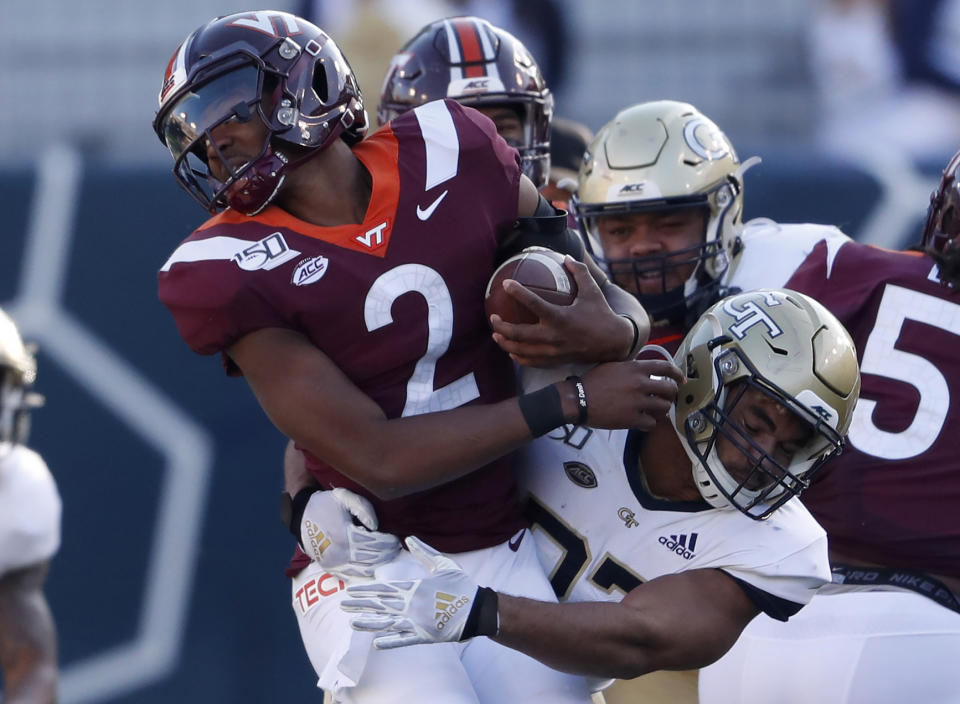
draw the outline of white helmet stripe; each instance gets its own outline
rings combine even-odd
[[[455,65],[461,63],[461,57],[457,35],[452,23],[448,20],[443,20],[444,28],[446,32],[451,64],[450,75],[450,81],[451,83],[464,77],[462,67]]]
[[[489,62],[487,69],[487,75],[500,80],[499,70],[497,64],[494,60],[495,57],[494,48],[490,40],[490,35],[485,26],[481,22],[474,21],[477,32],[480,38],[484,59]]]
[[[163,106],[166,97],[175,93],[180,86],[184,85],[187,79],[185,61],[185,57],[187,46],[191,43],[192,35],[188,40],[183,42],[169,65],[165,79],[158,97],[159,106]]]

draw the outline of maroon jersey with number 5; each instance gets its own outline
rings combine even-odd
[[[497,402],[516,393],[511,360],[493,343],[483,309],[484,289],[493,270],[497,243],[516,221],[520,173],[518,155],[497,135],[492,123],[479,113],[451,101],[437,101],[405,113],[353,148],[372,177],[372,197],[363,224],[318,228],[274,206],[251,218],[228,211],[212,218],[180,245],[159,273],[160,297],[173,313],[182,338],[199,354],[218,353],[251,331],[270,327],[289,328],[306,336],[391,418],[450,409],[467,404]],[[446,485],[392,501],[381,501],[316,457],[307,455],[307,467],[324,487],[345,487],[371,499],[379,516],[381,530],[420,537],[442,551],[459,552],[502,543],[524,524],[516,504],[509,456]],[[230,373],[239,372],[225,359]]]
[[[864,561],[960,577],[960,455],[957,450],[960,433],[960,294],[938,283],[933,260],[919,254],[888,251],[850,241],[834,253],[821,241],[787,282],[787,287],[814,296],[830,309],[849,330],[857,345],[861,363],[862,389],[844,452],[826,465],[802,499],[828,532],[831,549]]]

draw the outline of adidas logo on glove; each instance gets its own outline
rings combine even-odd
[[[434,617],[437,630],[442,630],[452,617],[459,609],[469,605],[471,600],[466,596],[456,597],[453,595],[443,592],[436,592],[435,596],[436,600],[435,604],[436,612]]]

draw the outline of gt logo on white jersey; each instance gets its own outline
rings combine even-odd
[[[769,315],[752,301],[745,302],[741,308],[738,308],[728,299],[723,304],[722,308],[724,312],[735,318],[738,322],[730,326],[730,331],[739,339],[743,339],[746,335],[748,330],[755,325],[762,323],[766,327],[770,337],[774,338],[782,334],[782,331]],[[779,306],[781,302],[771,293],[765,293],[764,298],[764,304],[769,307]]]
[[[271,270],[297,256],[301,253],[289,247],[279,230],[256,242],[236,253],[232,258],[239,267],[246,271],[253,271],[261,269]]]
[[[624,523],[627,528],[637,527],[639,524],[635,517],[635,513],[627,507],[621,507],[618,511],[618,516]]]

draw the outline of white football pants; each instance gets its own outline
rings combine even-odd
[[[590,692],[585,678],[556,672],[528,656],[481,637],[467,642],[417,645],[381,651],[372,647],[373,634],[352,631],[348,615],[338,607],[347,586],[360,580],[341,580],[323,572],[313,562],[292,581],[293,606],[305,648],[318,677],[318,686],[331,694],[337,704],[409,704],[413,702],[442,702],[446,704],[489,704],[511,702],[530,704],[590,704]],[[508,542],[495,547],[465,553],[449,554],[477,583],[509,594],[553,602],[557,601],[540,564],[532,537],[526,530],[516,552],[510,549]],[[425,568],[405,550],[393,562],[377,569],[376,580],[417,578],[425,573]]]
[[[700,704],[906,704],[960,704],[960,615],[921,595],[905,591],[873,591],[820,594],[785,624],[762,614],[751,622],[735,645],[722,659],[699,672]]]

